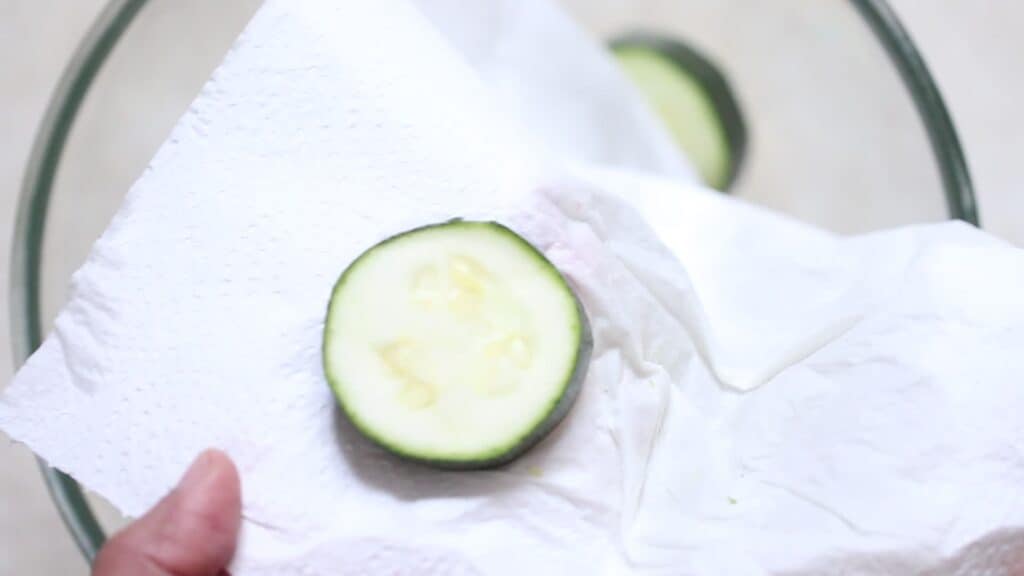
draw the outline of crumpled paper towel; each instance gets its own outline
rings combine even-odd
[[[141,513],[168,489],[194,455],[208,445],[227,449],[240,468],[244,487],[244,537],[232,571],[238,576],[265,574],[1013,574],[1024,567],[1024,386],[1024,305],[1015,294],[1024,281],[1024,254],[961,224],[920,227],[844,239],[702,190],[632,173],[578,165],[566,174],[537,159],[535,141],[487,101],[493,92],[412,6],[399,0],[359,3],[268,1],[133,191],[74,279],[71,299],[42,348],[25,365],[0,402],[0,428],[132,515]],[[538,245],[577,285],[597,338],[587,381],[570,416],[547,441],[507,468],[479,473],[438,472],[399,462],[362,441],[339,415],[320,369],[320,333],[333,279],[357,253],[390,232],[455,215],[498,217]]]
[[[841,240],[706,191],[676,186],[645,176],[599,170],[584,171],[582,179],[602,191],[575,196],[561,189],[559,203],[570,222],[584,223],[656,303],[643,315],[610,293],[583,299],[599,316],[616,317],[628,336],[625,357],[639,358],[654,375],[668,369],[671,395],[646,462],[642,493],[624,533],[632,566],[660,574],[969,574],[1014,575],[1024,573],[1024,421],[1024,391],[1019,375],[1024,366],[1024,304],[1017,294],[1024,279],[1024,252],[962,223],[919,226]],[[807,285],[821,295],[809,310],[836,294],[834,309],[823,305],[819,326],[856,311],[851,323],[787,359],[781,371],[759,387],[738,395],[708,374],[719,356],[690,361],[678,353],[688,336],[700,355],[700,341],[750,328],[770,347],[776,334],[765,322],[778,312],[751,308],[750,300],[787,307],[807,296]],[[755,339],[721,338],[726,357]],[[730,304],[751,313],[749,320],[722,311]],[[795,324],[815,330],[813,319],[796,317]],[[638,198],[635,212],[624,207],[624,197]],[[720,308],[702,306],[705,299],[721,298]],[[792,332],[790,323],[779,317],[781,335]],[[659,236],[653,240],[643,221],[651,221]],[[658,214],[677,214],[676,226]],[[708,331],[693,331],[703,320]]]

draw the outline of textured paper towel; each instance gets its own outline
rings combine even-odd
[[[673,388],[645,471],[643,495],[625,537],[633,566],[664,574],[1024,574],[1024,499],[1019,488],[1024,477],[1024,391],[1018,375],[1024,367],[1024,305],[1016,295],[1024,279],[1024,252],[962,224],[922,226],[846,239],[832,239],[731,200],[639,176],[598,170],[583,177],[607,192],[575,198],[561,192],[563,211],[574,221],[586,223],[663,308],[661,312],[679,326],[692,325],[687,300],[737,281],[745,290],[726,290],[722,304],[747,309],[750,300],[772,301],[756,291],[765,286],[780,307],[792,306],[783,288],[788,285],[800,299],[809,284],[825,294],[844,294],[833,308],[823,306],[822,315],[842,318],[850,308],[860,311],[853,322],[752,392],[736,395],[716,386],[699,361],[672,378]],[[664,345],[659,336],[670,332],[615,299],[603,312],[623,314],[619,322],[642,342],[634,348],[647,359]],[[661,240],[652,242],[638,215],[619,204],[624,196],[640,197],[639,212],[657,229]],[[777,272],[753,279],[741,267],[765,256]],[[769,347],[775,333],[758,325],[774,313],[757,311],[749,325]],[[667,212],[702,230],[672,226],[658,215]],[[685,247],[686,242],[714,242],[722,251]],[[674,247],[683,266],[662,249]],[[712,330],[730,318],[720,312]],[[789,323],[780,318],[782,332],[791,331]],[[697,341],[710,335],[688,331]]]
[[[842,239],[705,192],[633,174],[584,169],[556,179],[531,156],[532,142],[486,103],[490,91],[409,5],[396,1],[361,4],[268,2],[128,199],[74,280],[72,298],[43,347],[24,367],[0,403],[0,427],[132,515],[145,510],[174,482],[192,455],[209,445],[228,449],[243,475],[245,524],[234,574],[806,574],[1013,573],[1024,530],[1021,362],[1024,308],[1013,292],[1024,280],[1024,255],[959,224]],[[477,474],[439,473],[399,463],[361,441],[338,415],[318,366],[323,311],[334,277],[356,253],[388,233],[455,214],[498,216],[535,242],[577,285],[594,327],[596,347],[587,382],[571,415],[553,436],[508,469]],[[404,39],[401,46],[373,43],[380,36]],[[377,46],[372,61],[356,47]]]
[[[489,0],[478,2],[455,0],[416,0],[417,6],[445,36],[484,81],[503,110],[523,124],[555,154],[566,160],[590,162],[660,174],[679,180],[698,181],[698,176],[688,160],[680,155],[674,141],[609,54],[551,0]]]

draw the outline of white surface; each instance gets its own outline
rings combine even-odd
[[[608,323],[624,365],[618,386],[627,390],[664,377],[671,382],[647,461],[625,466],[646,468],[635,510],[627,488],[621,528],[630,560],[661,574],[1017,574],[1024,570],[1024,507],[1017,496],[1022,462],[1012,455],[1020,448],[1024,426],[1010,415],[1024,407],[1024,395],[1016,375],[1024,364],[1024,308],[1015,294],[1024,277],[1024,252],[959,223],[909,228],[830,242],[777,216],[735,205],[730,199],[662,182],[599,171],[587,178],[624,198],[643,197],[640,209],[691,276],[645,234],[643,224],[624,207],[598,194],[560,195],[561,208],[577,228],[572,238],[586,238],[590,231],[615,254],[629,279],[610,290],[583,291],[589,311]],[[787,305],[787,285],[796,299],[807,284],[818,294],[844,295],[808,319],[824,323],[852,301],[861,312],[848,330],[823,338],[818,347],[757,389],[739,396],[715,385],[706,369],[723,357],[703,359],[699,340],[735,332],[717,330],[730,320],[710,315],[705,330],[695,330],[690,302],[716,296],[737,307],[762,298]],[[775,276],[745,283],[749,262],[766,256],[778,258]],[[774,313],[758,306],[757,317],[734,319],[768,342],[777,331],[762,322]],[[726,245],[712,268],[690,245]],[[576,268],[560,263],[587,280],[612,277],[590,262]],[[776,296],[751,295],[749,291],[721,295],[729,284],[755,286]],[[658,217],[669,206],[673,214],[693,212],[689,227]],[[746,342],[723,338],[723,350]],[[626,429],[643,429],[625,417]]]
[[[718,195],[645,178],[588,171],[532,196],[534,186],[550,181],[523,134],[486,106],[485,87],[401,1],[343,6],[336,3],[277,0],[266,7],[144,175],[74,281],[72,299],[56,328],[0,402],[0,425],[133,515],[145,510],[175,481],[193,454],[210,445],[228,449],[243,473],[245,523],[235,574],[401,573],[720,573],[820,573],[824,566],[868,574],[914,573],[950,562],[1010,574],[1012,555],[1024,538],[1024,509],[1017,502],[1023,463],[1013,457],[1023,435],[1024,392],[1018,384],[1024,345],[1024,303],[1015,296],[1024,279],[1024,252],[960,224],[918,228],[842,240]],[[400,465],[358,440],[338,418],[318,358],[323,307],[338,270],[369,244],[410,225],[457,216],[499,215],[538,246],[575,284],[595,326],[595,356],[578,404],[556,435],[507,469],[476,475],[441,473]],[[371,64],[354,51],[383,28],[406,43],[380,48]],[[727,388],[738,368],[768,366],[741,380],[746,395]],[[635,197],[664,243],[620,199]],[[772,276],[751,278],[750,261],[766,257]],[[782,345],[752,358],[751,347],[774,338]],[[405,48],[417,51],[419,67],[409,70]],[[688,227],[660,217],[687,213]],[[510,565],[508,555],[525,548],[532,553]],[[342,108],[324,94],[344,95]]]
[[[947,2],[938,10],[930,1],[896,0],[894,4],[922,49],[947,98],[968,153],[986,225],[999,234],[1024,243],[1024,228],[1018,224],[1024,213],[1015,167],[1022,150],[1020,135],[1024,133],[1024,115],[1017,103],[1024,100],[1024,83],[1016,71],[1021,66],[1021,49],[1013,27],[1024,18],[1024,5],[996,0]],[[0,141],[0,214],[7,223],[0,227],[0,278],[6,291],[8,245],[15,195],[33,134],[53,86],[78,38],[102,3],[98,0],[64,1],[7,0],[1,4],[5,18],[0,19],[0,75],[0,114],[6,137]],[[52,511],[33,464],[23,449],[3,446],[0,460],[0,567],[0,573],[67,574],[84,572],[84,566]],[[6,330],[0,332],[0,373],[11,373]],[[0,318],[6,326],[7,306],[0,306]]]

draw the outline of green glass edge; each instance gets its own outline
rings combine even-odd
[[[38,130],[28,163],[18,203],[11,259],[10,292],[12,342],[15,360],[22,364],[42,342],[42,327],[40,293],[42,246],[47,209],[53,184],[64,147],[79,108],[103,63],[146,0],[116,0],[107,4],[87,33],[64,72],[51,98],[50,104]],[[68,476],[39,460],[45,482],[66,526],[85,557],[91,562],[105,538],[104,532],[88,504],[79,485]]]
[[[949,213],[952,218],[962,220],[980,227],[980,217],[966,159],[951,118],[941,95],[923,59],[906,30],[886,0],[851,0],[885,48],[891,60],[898,70],[913,100],[927,132],[941,176]]]
[[[18,203],[11,258],[10,297],[12,344],[16,362],[23,363],[42,342],[42,324],[39,292],[43,234],[51,189],[70,129],[92,82],[115,45],[147,0],[112,0],[99,15],[73,56],[54,92],[36,137],[27,166]],[[976,225],[980,222],[966,161],[952,122],[939,92],[924,62],[895,14],[884,0],[851,0],[883,44],[909,90],[928,133],[941,174],[950,215]],[[105,536],[80,487],[74,480],[40,460],[45,481],[64,522],[86,559],[91,561],[104,541]]]

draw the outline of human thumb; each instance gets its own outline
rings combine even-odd
[[[234,553],[240,522],[240,481],[236,468],[224,453],[211,450],[203,453],[194,461],[177,486],[146,514],[112,537],[99,552],[93,566],[93,576],[213,576],[223,574]]]

